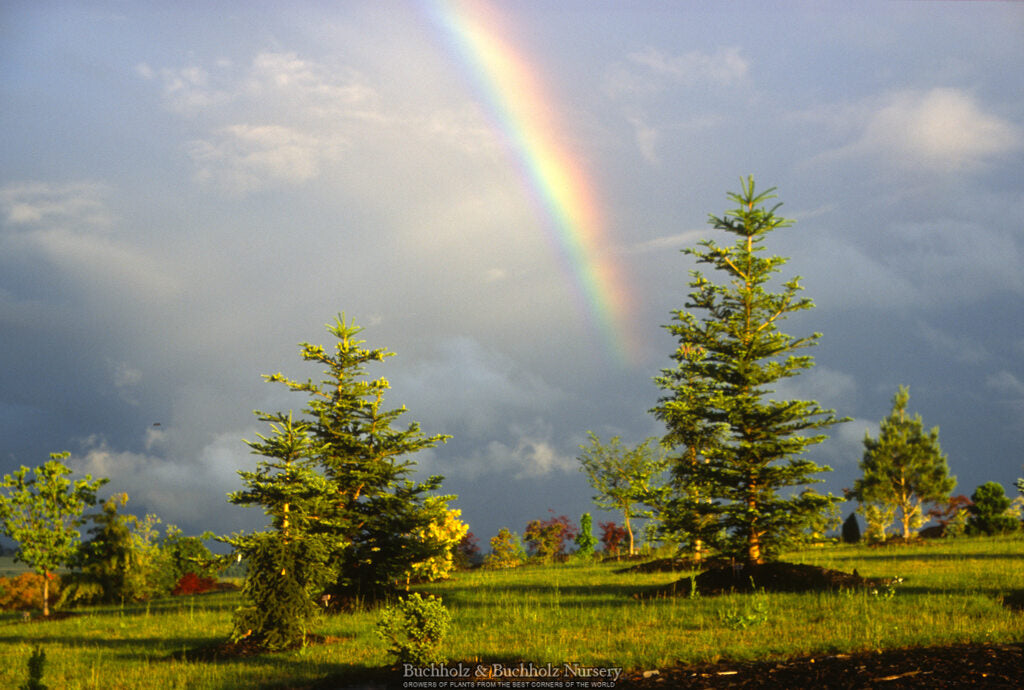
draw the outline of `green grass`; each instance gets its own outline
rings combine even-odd
[[[872,577],[904,577],[892,591],[791,594],[761,593],[715,597],[646,598],[633,596],[686,577],[687,573],[616,574],[617,564],[567,565],[459,573],[451,580],[419,588],[442,597],[452,614],[453,630],[445,651],[453,661],[563,663],[647,669],[677,664],[860,651],[883,648],[1024,640],[1024,613],[1003,607],[1001,596],[1024,589],[1024,536],[932,542],[925,546],[890,548],[831,546],[788,554],[784,560],[811,563]],[[329,643],[294,652],[207,662],[181,660],[175,653],[226,639],[239,595],[230,593],[160,600],[144,605],[80,609],[72,618],[50,622],[23,621],[20,613],[0,613],[0,687],[16,687],[26,680],[27,660],[37,644],[48,654],[43,682],[54,688],[185,688],[302,687],[330,675],[345,675],[383,667],[391,663],[374,634],[375,611],[329,617],[318,632],[329,637]]]

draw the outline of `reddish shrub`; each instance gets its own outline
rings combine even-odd
[[[533,554],[543,560],[547,561],[564,554],[566,543],[573,540],[579,531],[573,526],[567,516],[563,515],[543,521],[534,519],[527,526],[524,535],[524,539]]]
[[[0,578],[0,609],[7,610],[20,610],[43,609],[42,597],[44,576],[33,572],[26,572],[13,578],[7,577]],[[49,576],[49,597],[51,606],[58,600],[60,591],[60,578],[51,572]]]
[[[468,568],[481,561],[481,554],[477,539],[472,532],[467,532],[459,543],[454,554],[455,565],[460,568]]]
[[[618,555],[620,544],[625,540],[627,533],[624,527],[621,527],[611,521],[598,524],[602,532],[601,541],[604,547],[605,552],[611,555]]]
[[[199,594],[215,590],[217,586],[216,578],[208,577],[203,577],[192,572],[188,572],[179,579],[172,591],[172,595],[182,595]]]

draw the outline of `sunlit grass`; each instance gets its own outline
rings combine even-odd
[[[975,642],[1024,641],[1024,614],[1001,605],[1001,596],[1024,589],[1024,537],[940,541],[924,546],[890,548],[831,546],[786,555],[785,560],[810,563],[871,577],[902,577],[904,581],[891,590],[795,594],[763,593],[690,598],[641,596],[679,579],[681,592],[688,592],[687,573],[622,574],[617,563],[532,566],[504,571],[481,570],[459,573],[448,581],[418,588],[441,597],[452,614],[453,628],[445,650],[451,661],[565,663],[647,669],[676,664],[860,651],[873,649]],[[326,677],[384,667],[392,663],[374,634],[375,611],[327,617],[317,631],[328,641],[293,652],[211,661],[187,661],[180,652],[226,640],[231,628],[231,613],[240,601],[237,592],[158,600],[149,604],[78,609],[72,617],[54,622],[23,621],[20,613],[0,613],[0,687],[17,687],[26,681],[26,661],[37,644],[47,652],[44,682],[52,688],[176,688],[301,687]]]

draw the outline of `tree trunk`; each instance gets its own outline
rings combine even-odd
[[[748,554],[747,558],[750,564],[760,564],[764,562],[763,555],[758,533],[752,530],[748,538]]]
[[[49,584],[49,572],[44,570],[43,578],[44,576],[43,587],[43,613],[44,617],[48,617],[49,615],[48,596]]]
[[[629,539],[629,554],[630,556],[634,555],[634,538],[633,533],[628,516],[624,516],[624,525],[626,529]]]

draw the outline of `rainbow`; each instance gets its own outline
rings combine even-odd
[[[551,235],[590,323],[601,333],[609,348],[626,364],[637,361],[637,349],[628,315],[632,312],[627,281],[612,259],[600,205],[587,172],[569,149],[553,99],[538,76],[538,70],[504,37],[501,29],[508,26],[507,20],[497,15],[494,8],[478,0],[437,0],[431,6],[434,22],[439,25],[462,64],[467,66],[475,85],[484,95],[485,104],[517,160],[530,189],[545,210]]]

